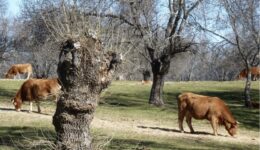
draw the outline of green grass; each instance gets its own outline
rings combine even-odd
[[[193,121],[194,128],[198,130],[198,135],[182,134],[178,133],[177,118],[177,102],[176,98],[179,93],[188,91],[213,96],[218,96],[227,103],[236,119],[241,123],[240,127],[242,135],[247,134],[253,140],[259,140],[259,109],[248,109],[244,107],[243,95],[244,81],[220,82],[165,82],[164,95],[165,106],[161,108],[154,107],[149,105],[148,101],[151,85],[143,85],[134,81],[122,81],[114,83],[101,95],[100,103],[95,112],[95,117],[101,120],[105,120],[110,122],[130,124],[137,121],[139,124],[138,130],[148,130],[148,133],[134,132],[130,129],[124,129],[118,130],[115,128],[92,126],[92,133],[94,137],[94,144],[101,149],[115,150],[132,149],[150,149],[155,150],[178,149],[259,149],[259,144],[245,144],[241,141],[237,141],[230,137],[221,136],[222,141],[217,137],[211,135],[212,129],[207,121]],[[28,141],[35,141],[46,140],[55,141],[55,135],[54,129],[51,123],[51,115],[55,110],[55,104],[52,102],[47,102],[43,104],[42,108],[48,115],[42,115],[42,118],[37,118],[36,114],[22,113],[26,115],[19,118],[14,118],[18,116],[11,108],[10,99],[14,96],[23,81],[11,81],[0,81],[0,149],[26,149]],[[251,95],[253,101],[259,101],[259,82],[253,82]],[[49,149],[48,144],[36,144],[32,149]],[[9,111],[10,114],[1,115],[1,109]],[[22,109],[28,110],[28,104],[24,104]],[[156,135],[157,132],[165,134],[162,135]],[[149,134],[150,131],[155,132],[155,134]],[[28,119],[31,115],[33,119]],[[209,130],[204,130],[204,126]]]

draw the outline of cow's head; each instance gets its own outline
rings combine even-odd
[[[5,76],[6,79],[10,79],[13,78],[13,75],[12,75],[8,73],[6,73]]]
[[[14,106],[16,111],[20,111],[22,102],[21,100],[15,97],[16,98],[14,98],[10,101],[12,102]]]
[[[238,122],[236,121],[233,125],[232,123],[229,129],[228,128],[228,133],[232,136],[236,135],[237,134],[238,126]]]

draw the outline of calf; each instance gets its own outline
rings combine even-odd
[[[213,133],[216,137],[218,125],[224,125],[226,130],[227,130],[230,135],[233,136],[236,134],[238,128],[238,124],[237,122],[223,101],[217,97],[212,97],[200,95],[192,93],[183,93],[178,96],[178,119],[180,131],[183,132],[183,121],[184,117],[186,117],[186,121],[192,133],[194,132],[194,130],[191,123],[192,123],[192,118],[199,119],[205,119],[209,120],[211,124],[213,129]]]
[[[24,82],[16,94],[16,95],[12,100],[16,110],[19,111],[20,111],[21,106],[24,101],[29,101],[30,105],[30,113],[32,110],[32,101],[34,101],[37,103],[38,111],[40,114],[41,112],[39,99],[46,99],[50,96],[55,96],[55,100],[57,100],[57,97],[61,87],[57,78],[54,79],[30,79]]]
[[[11,67],[5,75],[5,79],[6,78],[10,79],[13,78],[18,75],[19,80],[20,78],[20,74],[26,74],[27,72],[27,79],[29,79],[32,74],[32,65],[28,63],[29,64],[15,64],[11,66]]]

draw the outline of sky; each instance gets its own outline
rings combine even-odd
[[[8,6],[7,15],[11,17],[18,15],[20,10],[19,7],[19,6],[21,2],[21,0],[7,0],[8,4]]]

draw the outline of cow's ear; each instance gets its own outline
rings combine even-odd
[[[14,103],[14,99],[11,99],[11,102]]]
[[[235,121],[237,122],[235,123],[239,125],[241,123],[237,121]]]

